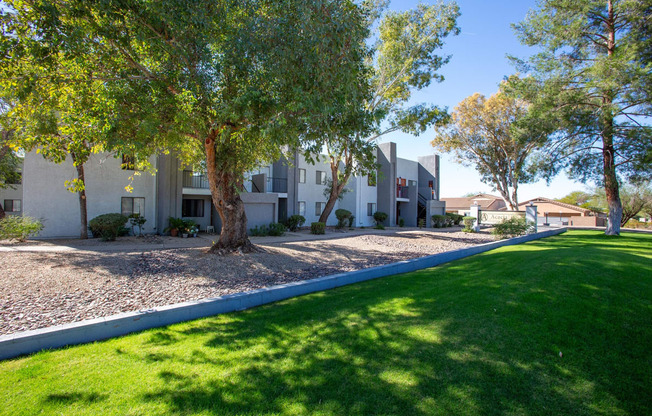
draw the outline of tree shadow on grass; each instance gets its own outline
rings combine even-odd
[[[352,286],[230,316],[226,321],[219,318],[203,320],[177,332],[182,343],[186,337],[194,338],[192,354],[175,355],[175,363],[201,375],[203,369],[220,370],[202,378],[189,380],[186,372],[177,372],[174,379],[160,372],[165,385],[142,396],[142,400],[167,402],[173,412],[229,414],[470,414],[572,414],[619,413],[646,414],[650,409],[650,378],[639,364],[650,359],[645,346],[652,343],[650,331],[644,324],[649,321],[650,281],[644,282],[644,293],[613,277],[627,272],[627,265],[642,258],[593,247],[593,254],[577,260],[577,250],[560,249],[539,276],[522,267],[490,277],[478,272],[514,262],[513,253],[498,253],[442,268]],[[603,264],[600,273],[564,273],[572,261],[583,261],[586,268]],[[611,264],[609,258],[617,254],[620,263]],[[651,270],[649,262],[640,269]],[[438,278],[445,270],[447,279]]]

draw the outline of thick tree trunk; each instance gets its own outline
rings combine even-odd
[[[518,185],[516,184],[513,185],[511,200],[513,204],[513,208],[515,211],[519,211],[519,207],[517,193]]]
[[[6,215],[6,214],[1,203],[0,204],[0,220],[4,218]]]
[[[210,248],[209,253],[225,254],[233,251],[248,252],[256,251],[255,246],[250,242],[247,232],[247,220],[243,203],[238,192],[240,179],[235,177],[233,173],[218,169],[215,156],[215,133],[213,132],[205,141],[207,175],[213,203],[221,219],[222,225],[219,240]]]
[[[346,184],[348,180],[348,176],[345,176],[342,183],[340,185],[338,175],[339,171],[338,166],[339,165],[331,163],[332,183],[331,191],[327,202],[324,209],[321,214],[318,221],[325,223],[332,212],[333,209],[345,184]]]
[[[87,199],[85,189],[85,183],[84,166],[85,165],[81,164],[76,167],[78,180],[84,184],[84,188],[78,193],[79,197],[80,213],[80,223],[81,227],[80,232],[80,239],[88,239]]]

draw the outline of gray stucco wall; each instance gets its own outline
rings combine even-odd
[[[60,164],[55,164],[44,159],[41,155],[31,152],[25,158],[23,181],[23,198],[24,214],[41,219],[45,225],[39,237],[78,237],[80,233],[80,214],[78,194],[70,192],[65,188],[65,181],[74,179],[78,176],[70,158]],[[121,212],[121,197],[145,197],[145,216],[147,222],[142,229],[147,233],[156,232],[156,177],[146,171],[130,180],[133,171],[120,169],[121,161],[108,154],[104,153],[91,156],[85,167],[88,221],[101,214]],[[131,184],[133,192],[128,192],[125,187]],[[152,165],[156,162],[152,157]]]
[[[396,144],[391,142],[379,144],[377,156],[377,162],[380,166],[377,184],[377,211],[386,213],[389,216],[383,225],[392,225],[396,224],[396,163],[397,159],[396,154]]]
[[[419,168],[418,171],[419,191],[423,196],[427,196],[431,192],[428,185],[429,181],[433,181],[434,199],[439,201],[439,191],[440,187],[439,178],[439,155],[429,155],[427,156],[422,156],[418,157]]]

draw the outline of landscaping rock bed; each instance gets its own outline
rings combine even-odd
[[[94,318],[238,292],[386,264],[394,262],[457,249],[494,240],[487,233],[467,234],[460,232],[441,233],[426,231],[407,232],[350,236],[346,234],[325,240],[300,241],[260,244],[263,252],[245,255],[218,256],[206,254],[206,248],[185,248],[162,250],[151,249],[127,252],[105,251],[92,251],[93,245],[69,252],[0,252],[0,269],[4,271],[0,279],[0,335]]]

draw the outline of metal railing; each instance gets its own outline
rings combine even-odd
[[[407,199],[409,198],[408,191],[409,193],[409,186],[400,186],[402,187],[397,187],[397,193],[396,197],[398,198],[402,198]]]
[[[208,189],[209,185],[206,175],[197,172],[189,171],[183,171],[183,187],[189,188]]]
[[[267,184],[266,191],[274,193],[287,193],[288,186],[287,185],[287,178],[277,178],[267,177]]]

